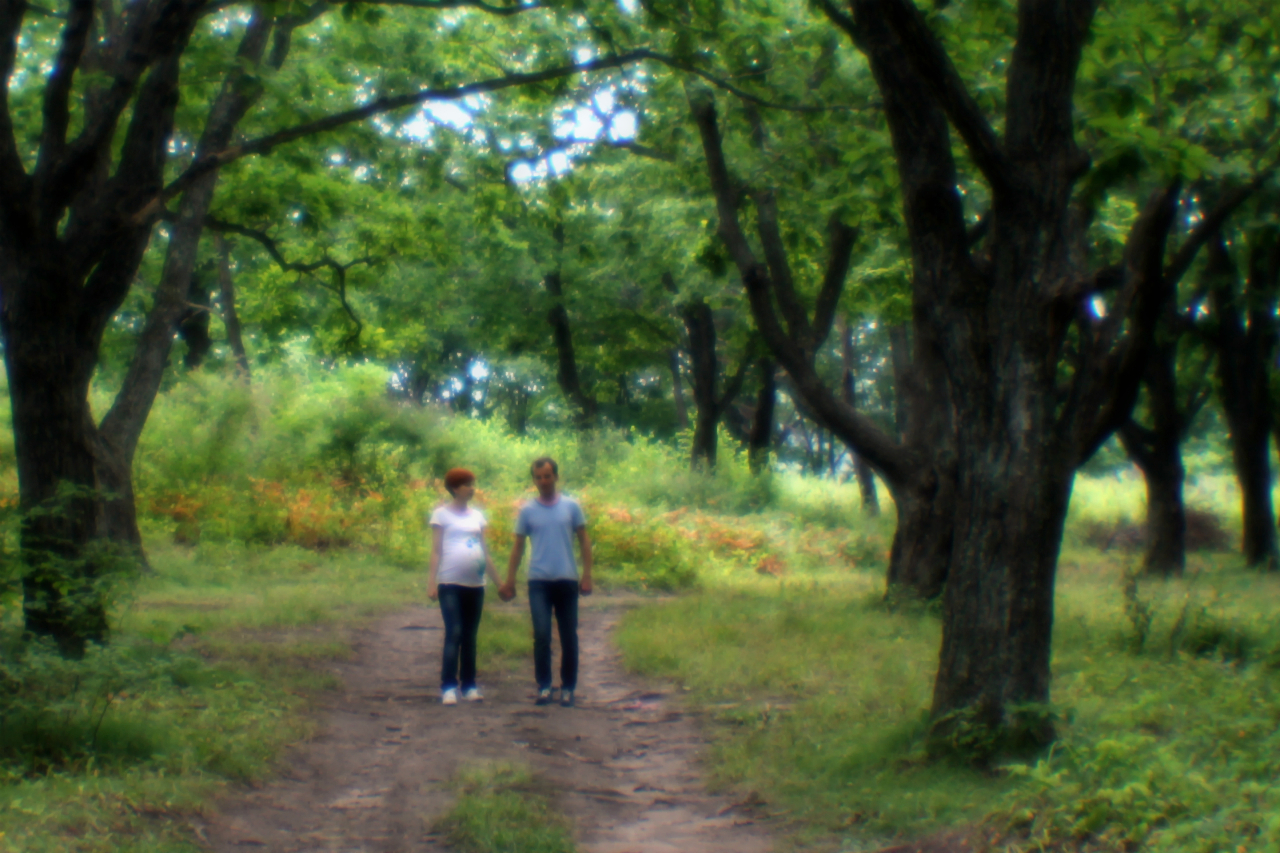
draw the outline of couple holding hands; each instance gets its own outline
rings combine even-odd
[[[539,495],[519,511],[506,581],[500,581],[485,540],[485,515],[468,505],[476,491],[474,474],[458,467],[447,472],[444,483],[453,500],[433,511],[429,523],[433,535],[427,595],[440,603],[445,629],[441,679],[441,702],[448,705],[484,699],[476,681],[476,640],[483,608],[486,571],[493,580],[503,602],[516,596],[515,578],[524,554],[526,541],[532,539],[528,576],[528,593],[534,633],[534,658],[538,705],[550,704],[556,698],[552,688],[551,657],[551,621],[554,614],[561,643],[561,681],[559,699],[561,706],[573,707],[578,667],[578,597],[592,592],[592,553],[583,512],[577,501],[558,493],[558,465],[550,456],[534,460],[530,470]],[[580,544],[583,566],[580,580],[571,543],[576,538]]]

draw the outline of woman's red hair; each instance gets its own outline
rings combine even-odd
[[[476,479],[472,472],[463,468],[453,468],[446,473],[444,480],[445,488],[451,492],[459,486],[469,484],[474,484]]]

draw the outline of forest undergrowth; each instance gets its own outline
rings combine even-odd
[[[151,568],[123,587],[115,606],[113,642],[74,662],[36,644],[21,645],[17,566],[6,556],[0,604],[0,851],[198,850],[188,817],[202,812],[226,785],[269,778],[284,747],[309,735],[308,706],[335,682],[322,663],[349,655],[351,630],[421,595],[428,547],[421,519],[444,497],[438,478],[454,464],[476,471],[499,565],[506,560],[515,506],[529,494],[527,462],[546,452],[560,459],[564,489],[584,501],[596,547],[599,586],[653,594],[653,601],[629,612],[617,637],[630,666],[647,676],[679,682],[707,724],[710,780],[777,818],[785,846],[852,851],[874,850],[892,841],[958,829],[998,850],[1238,851],[1280,848],[1280,631],[1273,618],[1280,580],[1247,572],[1229,551],[1200,550],[1181,581],[1153,581],[1131,574],[1141,557],[1130,531],[1141,524],[1142,481],[1122,466],[1079,478],[1059,572],[1052,709],[1061,736],[1050,752],[992,768],[926,761],[922,745],[940,631],[935,607],[885,603],[883,577],[893,518],[863,516],[856,486],[785,469],[754,478],[743,459],[725,451],[715,475],[689,473],[684,449],[623,432],[511,434],[490,423],[409,407],[387,399],[381,369],[357,367],[316,374],[263,373],[252,386],[194,373],[168,390],[157,403],[135,466],[138,502]],[[1192,465],[1188,499],[1233,547],[1240,527],[1231,477],[1208,450]],[[520,619],[486,614],[482,666],[513,666],[528,654],[528,631]],[[16,482],[10,433],[0,428],[0,494],[6,555],[16,547]],[[472,783],[481,816],[497,782]]]

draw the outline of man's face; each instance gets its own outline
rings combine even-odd
[[[538,467],[533,470],[533,479],[541,497],[546,498],[550,498],[555,495],[558,476],[549,464],[545,464]]]

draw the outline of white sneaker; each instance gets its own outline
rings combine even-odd
[[[459,696],[457,688],[448,688],[442,692],[441,700],[441,704],[448,705],[457,705]]]
[[[462,698],[471,702],[478,702],[483,701],[483,695],[478,687],[473,686],[462,693]]]

